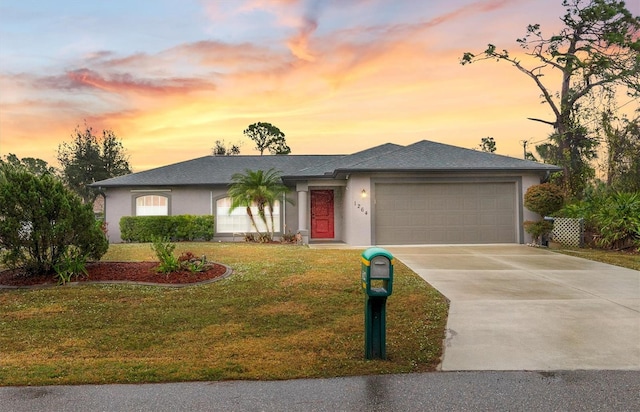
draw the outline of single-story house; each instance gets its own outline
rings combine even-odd
[[[99,188],[105,197],[105,214],[110,242],[121,242],[119,223],[122,216],[194,214],[215,216],[215,240],[243,239],[237,234],[253,232],[244,207],[229,212],[230,202],[227,192],[233,174],[238,172],[275,169],[281,172],[282,181],[290,190],[287,201],[279,202],[274,211],[276,234],[300,232],[305,243],[334,241],[356,246],[415,244],[523,243],[530,240],[523,230],[523,222],[540,218],[523,206],[523,196],[528,187],[545,181],[551,173],[562,170],[556,166],[483,152],[424,140],[407,146],[388,143],[348,155],[208,156],[97,182],[90,186]]]

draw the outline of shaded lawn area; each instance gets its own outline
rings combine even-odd
[[[235,273],[229,278],[207,285],[175,289],[157,287],[114,285],[84,285],[36,290],[3,290],[0,296],[0,385],[30,385],[153,382],[242,379],[283,379],[429,371],[436,367],[441,356],[448,306],[446,299],[400,262],[396,262],[393,294],[387,301],[387,360],[364,360],[364,298],[360,283],[360,250],[323,250],[298,246],[215,243],[180,243],[176,249],[176,255],[186,250],[232,267]],[[156,260],[148,244],[112,245],[103,260],[122,261]]]

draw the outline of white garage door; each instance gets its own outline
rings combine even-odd
[[[430,184],[375,184],[375,244],[464,244],[487,243],[516,243],[516,183],[450,183]]]

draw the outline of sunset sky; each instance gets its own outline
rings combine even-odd
[[[465,51],[482,52],[488,43],[519,53],[516,39],[524,35],[527,24],[540,23],[545,34],[558,31],[563,10],[560,0],[186,0],[89,1],[1,0],[0,5],[0,156],[39,157],[58,167],[55,157],[59,143],[70,141],[73,129],[85,122],[97,131],[111,128],[122,141],[135,172],[209,154],[216,139],[241,145],[241,154],[258,153],[241,132],[250,124],[260,121],[272,123],[283,131],[293,154],[351,153],[382,143],[408,144],[425,139],[470,148],[477,147],[484,136],[495,137],[499,154],[522,157],[522,140],[543,141],[553,130],[526,117],[551,119],[548,107],[540,104],[539,91],[531,80],[506,63],[488,61],[462,67],[458,61]],[[635,15],[640,14],[640,1],[632,0],[626,4]]]

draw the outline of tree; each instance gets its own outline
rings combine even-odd
[[[602,125],[605,143],[607,148],[606,171],[607,186],[611,187],[622,192],[640,192],[640,116],[636,115],[636,117],[630,120],[626,116],[619,120],[610,112],[606,112],[602,114]]]
[[[11,153],[3,158],[5,159],[0,159],[0,166],[4,165],[8,165],[26,170],[33,174],[40,175],[48,173],[49,174],[56,175],[57,173],[56,168],[49,166],[47,162],[41,159],[28,157],[20,159],[14,154]]]
[[[260,151],[260,155],[263,155],[264,151],[268,149],[271,154],[280,155],[290,154],[291,150],[286,143],[285,134],[272,124],[263,122],[259,122],[250,125],[248,128],[243,131],[244,135],[255,142],[256,149]]]
[[[485,137],[481,139],[480,149],[484,152],[494,153],[496,150],[496,145],[495,141],[493,137]]]
[[[230,212],[239,207],[245,207],[252,224],[261,241],[268,241],[272,240],[275,230],[274,226],[273,209],[276,201],[284,194],[288,192],[288,188],[282,184],[280,177],[280,172],[270,169],[265,172],[261,170],[253,171],[246,168],[245,173],[235,173],[232,177],[233,182],[228,191],[231,202]],[[257,209],[258,216],[266,229],[266,233],[262,233],[259,229],[252,211],[252,206]],[[267,217],[267,212],[269,215],[269,220]]]
[[[97,194],[96,189],[90,188],[86,185],[102,180],[131,173],[127,157],[122,143],[111,130],[103,130],[101,139],[95,136],[92,128],[85,124],[84,129],[77,127],[72,135],[72,142],[59,145],[57,158],[61,165],[63,179],[70,189],[79,195],[86,204],[93,201]]]
[[[227,147],[224,140],[216,140],[215,145],[212,149],[212,156],[221,156],[240,155],[240,146],[233,144],[231,144]]]
[[[282,136],[278,136],[272,140],[270,146],[268,147],[269,151],[272,155],[285,155],[290,154],[291,150],[289,146],[287,145],[283,134]]]
[[[597,156],[597,147],[599,143],[596,135],[589,135],[589,131],[585,127],[581,126],[576,123],[571,133],[566,135],[562,135],[558,133],[554,133],[549,136],[550,143],[545,143],[536,146],[536,150],[544,162],[559,165],[567,168],[570,172],[564,172],[554,176],[554,181],[559,181],[568,197],[573,197],[578,198],[582,196],[589,183],[589,181],[595,177],[595,169],[591,163]],[[563,150],[563,138],[567,147]]]
[[[566,193],[571,196],[579,196],[591,173],[585,173],[585,168],[589,163],[589,155],[598,143],[580,122],[580,113],[589,103],[595,94],[599,93],[606,98],[612,98],[619,86],[625,88],[629,94],[637,96],[640,91],[640,19],[629,12],[622,1],[608,0],[564,0],[562,4],[567,9],[562,19],[564,26],[559,33],[544,37],[539,24],[528,25],[526,36],[518,40],[526,56],[527,63],[505,50],[499,51],[495,45],[489,44],[486,50],[477,55],[467,51],[460,60],[463,65],[482,60],[492,59],[509,62],[533,81],[542,94],[543,101],[553,112],[552,120],[530,119],[554,126],[552,143],[557,149],[549,151],[550,158],[563,168],[561,183]],[[548,84],[543,83],[543,76],[549,72],[559,73],[561,80],[559,87],[555,90]],[[557,79],[555,75],[546,78]]]
[[[108,242],[93,214],[91,207],[82,203],[80,198],[65,187],[59,179],[47,173],[38,176],[22,168],[4,164],[0,169],[0,244],[0,248],[5,250],[2,256],[3,263],[13,268],[22,267],[30,274],[48,273],[67,256],[68,249],[72,248],[83,258],[99,259],[108,250]]]

